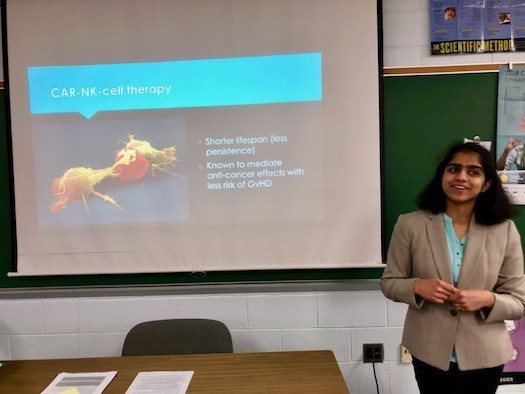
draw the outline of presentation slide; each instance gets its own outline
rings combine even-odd
[[[381,265],[378,50],[376,4],[337,0],[320,1],[156,0],[90,0],[6,0],[4,6],[6,80],[10,109],[14,177],[17,245],[17,275],[56,275],[351,267]]]

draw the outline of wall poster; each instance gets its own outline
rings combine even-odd
[[[512,197],[514,204],[519,205],[525,205],[525,66],[515,66],[511,68],[507,66],[500,66],[498,85],[497,134],[496,145],[496,167],[503,186]]]
[[[525,51],[525,0],[430,0],[429,6],[430,20],[431,54],[436,55],[450,54]]]
[[[521,384],[525,383],[525,318],[513,321],[505,321],[514,349],[514,355],[512,359],[505,364],[502,375],[500,379],[500,384]]]
[[[515,204],[520,205],[525,205],[525,79],[525,66],[515,66],[511,68],[505,66],[501,66],[499,71],[498,92],[497,127],[496,156],[496,167],[504,188],[510,193]],[[525,383],[525,317],[520,320],[505,321],[514,349],[514,357],[506,363],[499,384],[520,384]]]

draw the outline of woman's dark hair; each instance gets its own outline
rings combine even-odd
[[[419,196],[417,200],[417,204],[421,209],[430,211],[435,214],[444,212],[446,208],[446,196],[442,188],[442,177],[446,167],[457,153],[463,152],[468,153],[475,153],[479,156],[480,163],[483,168],[486,181],[490,181],[492,185],[484,192],[479,194],[476,200],[474,210],[476,222],[480,224],[487,225],[498,224],[514,215],[515,211],[509,197],[503,188],[496,171],[494,159],[488,150],[476,143],[460,143],[452,146],[437,167],[434,177]]]

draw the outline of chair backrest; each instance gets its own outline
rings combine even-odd
[[[233,347],[231,335],[225,324],[219,321],[207,319],[169,319],[141,323],[133,327],[128,333],[124,341],[122,352],[122,356],[147,355],[188,354],[221,353],[233,353]]]

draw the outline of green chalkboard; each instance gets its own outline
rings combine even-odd
[[[497,116],[497,89],[498,73],[480,73],[422,76],[388,77],[384,78],[384,138],[383,142],[384,156],[384,236],[387,243],[398,215],[416,209],[415,198],[433,175],[437,163],[447,149],[452,143],[459,142],[465,137],[471,138],[477,135],[483,140],[493,141],[492,152],[495,151]],[[525,235],[525,222],[521,206],[515,221],[521,233]]]
[[[477,135],[484,139],[495,141],[497,101],[497,73],[428,76],[385,77],[383,81],[383,133],[382,137],[383,199],[383,253],[387,248],[392,229],[399,214],[416,209],[415,201],[416,197],[433,173],[437,161],[449,145],[466,137]],[[0,288],[9,289],[43,287],[120,286],[150,284],[184,284],[246,282],[263,282],[297,280],[376,279],[380,277],[382,269],[356,269],[210,272],[203,276],[197,276],[186,273],[136,275],[105,275],[42,277],[6,277],[14,258],[11,207],[12,191],[10,179],[6,122],[1,121],[0,129]],[[515,220],[519,230],[525,235],[525,221],[520,207],[520,214]],[[5,119],[3,92],[0,96],[0,119]]]

